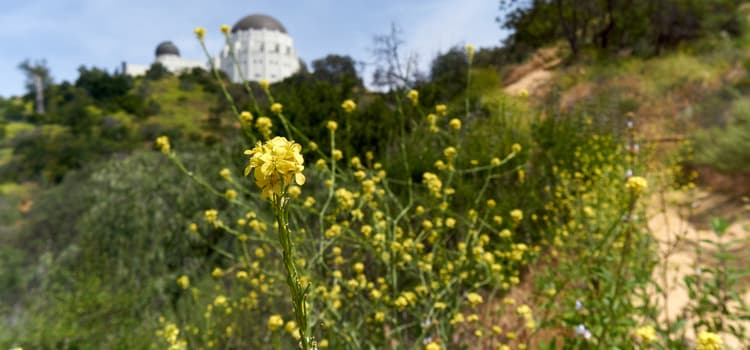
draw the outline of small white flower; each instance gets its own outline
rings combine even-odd
[[[589,340],[592,336],[591,332],[582,324],[580,324],[575,328],[575,332],[576,334],[584,337],[584,339]]]
[[[581,300],[576,300],[575,302],[575,306],[576,310],[581,311],[579,310],[583,309],[583,302],[579,301]]]

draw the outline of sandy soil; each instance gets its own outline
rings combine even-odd
[[[710,240],[730,243],[730,251],[740,258],[729,266],[737,268],[747,267],[750,262],[750,256],[744,252],[750,251],[750,215],[740,199],[703,190],[693,195],[682,193],[668,193],[664,195],[655,195],[649,204],[649,212],[651,216],[648,221],[649,228],[659,243],[660,262],[653,272],[653,279],[666,292],[662,295],[653,290],[654,302],[662,305],[660,319],[673,323],[684,318],[685,309],[691,304],[684,278],[704,269],[717,267],[718,261],[711,256],[715,249],[705,241]],[[718,238],[708,226],[711,218],[719,216],[725,218],[735,218],[723,237]],[[741,349],[740,341],[730,334],[726,333],[721,335],[730,349]],[[748,281],[741,281],[739,287],[744,290],[743,300],[750,304],[750,292],[747,291]],[[688,320],[687,328],[687,337],[690,341],[695,337],[692,326],[695,320]],[[743,325],[750,330],[750,322],[744,321]]]

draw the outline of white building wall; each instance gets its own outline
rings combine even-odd
[[[243,78],[252,81],[266,80],[273,83],[285,79],[299,70],[299,59],[297,53],[294,49],[292,38],[287,34],[275,30],[259,29],[261,30],[251,29],[232,33],[230,41],[240,68],[235,66],[230,54],[229,46],[225,46],[218,59],[219,66],[229,77],[234,82],[242,82]]]
[[[204,62],[184,59],[179,56],[175,55],[160,55],[156,57],[156,62],[160,63],[168,70],[173,73],[178,74],[183,72],[194,68],[198,68],[207,69],[208,65]]]
[[[146,73],[150,67],[146,65],[130,64],[123,62],[122,66],[123,70],[122,72],[127,75],[134,76],[141,76],[146,74]]]

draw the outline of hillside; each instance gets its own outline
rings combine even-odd
[[[330,55],[313,63],[313,72],[302,72],[276,84],[234,84],[199,69],[177,76],[154,70],[139,79],[83,67],[77,80],[47,87],[47,113],[34,113],[33,95],[1,101],[0,204],[0,347],[32,349],[314,349],[709,349],[750,347],[747,248],[750,243],[749,177],[750,151],[750,32],[720,7],[686,0],[668,0],[683,17],[640,20],[649,8],[639,6],[591,10],[581,25],[575,5],[559,12],[544,1],[510,15],[516,31],[504,48],[455,48],[435,58],[428,75],[381,92],[367,90],[350,57]],[[548,24],[552,19],[588,30],[576,31]]]

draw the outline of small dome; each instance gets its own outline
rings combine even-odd
[[[173,55],[180,56],[179,50],[178,49],[176,45],[170,41],[167,41],[160,43],[157,47],[155,52],[156,56],[167,55]]]
[[[287,32],[283,25],[276,19],[270,16],[261,14],[252,14],[254,15],[249,15],[239,20],[232,28],[232,32],[254,29],[258,30],[263,29],[279,31],[283,33],[287,33]]]

